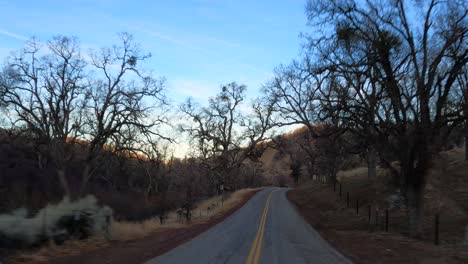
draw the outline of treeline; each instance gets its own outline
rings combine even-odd
[[[206,165],[196,158],[188,158],[182,159],[171,157],[169,153],[163,149],[153,156],[134,156],[114,150],[103,151],[98,160],[100,166],[96,168],[93,178],[88,183],[85,194],[92,194],[97,197],[100,203],[112,207],[116,220],[128,220],[135,221],[157,216],[164,216],[168,211],[176,208],[187,207],[191,209],[196,201],[218,194],[218,190],[209,176],[210,172]],[[48,204],[61,202],[64,195],[54,164],[50,162],[48,153],[42,154],[43,165],[39,169],[37,155],[35,151],[34,140],[23,135],[19,135],[11,131],[2,131],[0,141],[0,169],[1,173],[0,182],[0,214],[10,212],[21,207],[27,208],[33,215]],[[250,164],[244,164],[236,177],[236,189],[248,186],[259,186],[263,184],[260,168]],[[68,160],[66,173],[71,193],[77,193],[79,189],[84,162],[79,157]],[[79,145],[74,145],[76,156],[83,155],[83,147]]]
[[[331,183],[336,179],[336,175],[339,170],[345,170],[355,168],[365,164],[365,158],[359,144],[356,140],[350,133],[346,132],[335,134],[335,128],[328,125],[313,125],[314,131],[325,136],[312,137],[308,130],[305,126],[288,133],[274,136],[268,146],[278,151],[275,154],[275,159],[279,160],[286,157],[288,161],[284,165],[288,166],[290,172],[288,176],[292,177],[296,185],[303,181],[311,180],[319,177]],[[350,145],[355,143],[355,147]]]
[[[354,134],[348,131],[341,131],[341,133],[334,134],[336,130],[330,126],[322,125],[315,125],[314,130],[321,135],[331,135],[312,137],[307,128],[304,126],[287,133],[276,135],[268,142],[268,148],[272,149],[274,164],[285,168],[284,176],[291,177],[294,181],[296,185],[315,179],[325,181],[331,184],[340,170],[344,171],[364,167],[376,169],[378,165],[383,170],[389,169],[385,164],[377,155],[375,164],[369,163],[367,152],[361,138],[357,138]],[[463,127],[456,127],[443,144],[441,150],[449,150],[454,148],[463,146],[464,142],[464,131]],[[388,179],[389,189],[398,190],[400,186],[399,176],[390,173]],[[398,157],[391,152],[383,149],[384,155],[390,160],[396,161]],[[376,176],[376,172],[368,169],[368,178],[373,182],[379,180]],[[333,144],[337,142],[340,144]]]
[[[8,57],[0,74],[0,103],[2,114],[0,176],[1,213],[21,207],[37,210],[49,202],[57,202],[65,196],[75,199],[91,194],[97,196],[99,201],[112,207],[116,218],[139,220],[156,215],[162,215],[169,210],[181,207],[190,210],[195,201],[218,194],[222,189],[233,190],[249,186],[258,186],[262,184],[261,169],[255,159],[256,144],[266,138],[269,116],[264,119],[265,107],[258,102],[253,104],[252,115],[246,116],[238,109],[245,96],[245,86],[234,83],[223,86],[219,94],[211,99],[207,107],[199,106],[189,100],[181,106],[180,114],[192,121],[183,123],[171,122],[169,107],[165,94],[163,78],[152,76],[143,64],[151,55],[144,53],[129,34],[122,33],[119,45],[83,53],[76,38],[59,35],[44,43],[34,39],[27,42],[24,48]],[[190,135],[193,148],[184,159],[174,158],[168,149],[182,132]],[[246,162],[250,157],[253,162]]]
[[[448,145],[448,139],[461,131],[467,145],[468,137],[468,47],[467,42],[468,32],[467,1],[352,1],[312,1],[307,2],[306,12],[312,31],[302,35],[305,39],[303,57],[289,65],[278,68],[274,79],[265,85],[264,92],[267,99],[272,102],[277,114],[278,125],[302,124],[306,129],[309,138],[325,138],[329,154],[317,152],[321,155],[330,155],[331,169],[328,173],[331,182],[335,181],[336,172],[342,165],[341,153],[344,148],[365,156],[368,164],[369,177],[374,178],[376,174],[376,165],[380,164],[392,173],[406,199],[409,210],[409,219],[411,234],[417,236],[421,235],[426,178],[435,156]],[[316,124],[328,127],[324,130]]]

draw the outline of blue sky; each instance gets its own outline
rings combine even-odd
[[[259,95],[260,86],[273,76],[273,69],[281,63],[287,64],[299,55],[301,48],[299,34],[306,31],[305,0],[290,0],[258,1],[236,0],[149,1],[101,0],[5,1],[0,0],[0,63],[11,52],[22,48],[26,40],[34,36],[40,40],[45,41],[58,34],[75,36],[79,38],[83,51],[93,48],[118,44],[117,33],[126,31],[133,34],[136,41],[140,43],[144,51],[152,53],[152,57],[146,66],[156,74],[166,78],[167,94],[175,108],[189,96],[203,104],[210,97],[217,93],[220,85],[234,81],[248,85],[248,97],[247,102]],[[190,147],[186,139],[180,138],[179,142],[172,147],[176,156],[183,157]]]
[[[304,13],[305,0],[260,1],[218,0],[168,1],[81,0],[54,1],[0,1],[0,59],[6,57],[10,51],[20,49],[26,39],[34,36],[44,41],[57,34],[78,36],[83,49],[109,46],[118,42],[116,33],[124,31],[132,33],[136,41],[140,43],[145,51],[151,52],[153,56],[146,67],[167,78],[168,96],[176,103],[183,101],[189,95],[201,101],[215,94],[220,84],[236,81],[247,85],[250,98],[254,98],[262,84],[272,76],[272,70],[281,63],[288,63],[300,53],[300,41],[298,34],[306,30],[306,17]]]

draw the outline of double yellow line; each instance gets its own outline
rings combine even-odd
[[[257,264],[259,259],[262,245],[265,225],[268,213],[269,206],[272,192],[270,192],[265,205],[260,222],[257,233],[250,250],[247,260],[246,264]]]

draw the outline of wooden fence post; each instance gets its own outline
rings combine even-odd
[[[379,228],[379,213],[378,209],[376,209],[375,214],[375,225],[378,230]]]
[[[385,232],[388,232],[389,220],[389,213],[388,209],[386,209],[385,214]]]
[[[435,232],[434,241],[435,245],[439,245],[439,214],[436,214],[435,217]]]
[[[464,245],[468,246],[468,225],[466,225],[465,228],[464,244]]]
[[[347,208],[351,207],[350,206],[350,201],[349,190],[347,193]]]
[[[370,226],[371,223],[371,205],[368,205],[368,222]]]
[[[341,201],[342,193],[342,185],[343,184],[339,183],[339,195]]]

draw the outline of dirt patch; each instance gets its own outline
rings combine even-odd
[[[142,263],[150,259],[163,254],[183,243],[186,242],[226,219],[245,204],[248,200],[258,192],[258,190],[252,190],[252,191],[244,193],[236,205],[221,213],[213,215],[210,219],[189,226],[177,228],[169,228],[156,231],[152,234],[143,238],[125,241],[101,241],[103,244],[99,248],[91,249],[85,247],[83,250],[77,249],[65,256],[55,256],[51,255],[44,257],[23,259],[16,257],[14,263],[43,263],[66,264],[103,264],[107,263],[118,264]]]
[[[289,191],[287,196],[290,201],[295,204],[299,211],[310,224],[331,244],[355,263],[381,263],[385,264],[404,263],[454,263],[468,263],[468,248],[460,245],[449,245],[435,246],[428,242],[413,240],[396,232],[382,232],[380,227],[369,227],[367,220],[368,216],[364,208],[358,216],[353,208],[347,208],[345,199],[340,200],[338,195],[329,187],[317,183]]]

